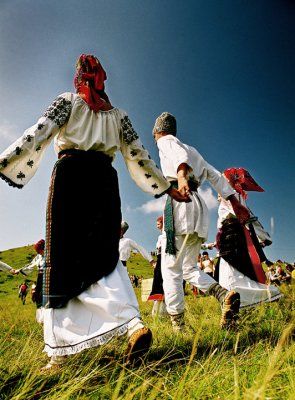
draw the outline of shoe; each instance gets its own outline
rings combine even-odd
[[[222,308],[222,314],[220,322],[220,327],[223,328],[231,328],[235,327],[238,316],[240,305],[240,294],[234,290],[230,290],[226,295],[223,301]]]
[[[57,372],[62,368],[62,364],[58,364],[52,363],[50,360],[45,366],[40,369],[40,373],[43,375],[45,375]]]
[[[180,314],[174,315],[170,315],[171,322],[172,324],[172,328],[175,333],[179,333],[183,331],[185,326],[184,317],[184,313]]]
[[[62,367],[65,362],[66,362],[67,356],[52,356],[50,360],[45,366],[41,368],[40,373],[44,375],[53,373],[59,371]]]
[[[151,345],[152,341],[152,333],[150,329],[146,327],[144,327],[137,330],[131,335],[129,339],[125,357],[125,363],[133,365],[140,361],[144,355],[149,349]]]

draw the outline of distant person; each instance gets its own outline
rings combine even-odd
[[[136,251],[140,253],[153,267],[154,264],[154,260],[150,253],[144,248],[136,243],[135,241],[129,238],[125,238],[124,236],[128,229],[129,229],[129,225],[126,221],[122,221],[121,224],[121,231],[119,245],[119,257],[121,261],[124,266],[127,266],[127,261],[129,260],[132,251]]]
[[[214,264],[212,260],[211,260],[207,251],[204,251],[200,259],[200,269],[210,276],[213,277],[214,269]]]
[[[184,326],[184,292],[182,286],[183,279],[210,295],[214,296],[220,303],[222,308],[221,327],[230,327],[235,323],[239,310],[239,294],[235,291],[229,291],[221,286],[210,276],[199,269],[196,265],[196,259],[202,244],[207,239],[209,219],[208,209],[203,199],[198,192],[198,187],[207,179],[215,190],[232,203],[241,222],[245,222],[249,215],[248,210],[242,206],[234,196],[235,192],[221,174],[213,167],[205,161],[195,148],[181,142],[177,137],[177,125],[175,117],[169,113],[164,112],[156,119],[153,131],[153,135],[158,148],[161,166],[164,176],[170,181],[171,185],[190,198],[190,203],[178,204],[168,198],[165,206],[164,217],[164,228],[166,235],[162,244],[162,273],[166,307],[171,319],[174,331],[181,331]]]
[[[45,263],[45,257],[44,253],[45,249],[45,239],[41,239],[34,244],[34,248],[37,254],[34,258],[29,264],[18,270],[15,272],[19,273],[19,272],[25,275],[30,275],[36,268],[38,273],[37,277],[37,281],[35,290],[34,295],[35,302],[38,309],[42,307],[42,293],[43,279],[43,275]],[[39,321],[40,317],[39,312],[37,312],[37,320]]]
[[[154,302],[152,310],[152,316],[160,316],[167,315],[166,307],[165,305],[164,298],[163,281],[161,269],[161,263],[162,243],[163,237],[166,235],[163,231],[163,216],[159,216],[156,221],[156,225],[157,229],[161,232],[158,238],[156,245],[156,258],[157,256],[156,264],[154,270],[152,289],[150,294],[147,300],[151,300]]]
[[[26,299],[28,288],[28,286],[26,282],[23,282],[23,283],[19,285],[19,291],[18,295],[21,300],[23,305],[25,305]]]
[[[126,270],[119,261],[119,248],[121,212],[117,173],[112,164],[116,152],[121,151],[131,177],[142,190],[154,196],[160,196],[167,193],[180,201],[188,201],[188,197],[171,187],[143,146],[126,112],[112,105],[105,91],[106,73],[98,59],[92,55],[82,54],[77,61],[74,81],[76,93],[67,92],[58,96],[38,121],[0,155],[0,175],[10,186],[21,188],[28,183],[36,172],[47,148],[53,139],[58,159],[52,173],[46,212],[46,243],[43,294],[45,351],[51,359],[44,370],[55,368],[64,362],[64,356],[80,352],[84,349],[104,344],[116,336],[127,333],[129,339],[126,358],[130,362],[146,352],[152,341],[151,331],[145,326],[141,318],[137,301]]]

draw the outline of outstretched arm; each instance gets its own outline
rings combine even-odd
[[[36,124],[26,130],[23,135],[4,151],[0,156],[0,177],[4,180],[11,186],[21,188],[33,177],[39,165],[45,151],[55,135],[59,132],[60,128],[66,123],[70,115],[72,106],[70,93],[64,93],[56,98]]]
[[[159,197],[166,193],[178,201],[189,201],[189,199],[176,190],[170,187],[170,183],[166,180],[161,171],[156,165],[149,155],[148,151],[144,148],[127,115],[123,115],[121,121],[121,151],[125,162],[131,177],[140,188],[141,190],[157,197]]]

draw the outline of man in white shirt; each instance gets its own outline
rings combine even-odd
[[[225,198],[230,200],[238,218],[244,223],[249,217],[249,211],[239,203],[234,195],[234,191],[220,172],[206,162],[196,149],[181,142],[176,136],[176,118],[165,111],[156,119],[153,134],[158,147],[162,171],[167,180],[182,193],[190,196],[191,202],[178,204],[167,199],[164,215],[164,225],[167,238],[163,240],[162,263],[163,284],[167,309],[170,315],[173,327],[176,331],[181,330],[184,325],[184,295],[182,285],[184,279],[204,292],[214,295],[222,305],[221,327],[229,327],[236,319],[239,310],[240,296],[236,291],[228,291],[220,286],[213,278],[203,272],[195,265],[202,243],[207,239],[209,218],[208,209],[203,199],[198,195],[197,188],[206,178],[216,191]]]
[[[212,260],[211,260],[207,251],[204,251],[200,260],[200,267],[204,272],[212,277],[213,277],[214,269],[214,264]]]
[[[124,238],[124,234],[125,234],[129,227],[128,223],[126,221],[122,221],[121,226],[121,237],[119,243],[119,257],[123,265],[126,266],[127,262],[131,255],[131,251],[137,251],[154,267],[155,263],[154,259],[148,251],[131,239],[127,238]]]

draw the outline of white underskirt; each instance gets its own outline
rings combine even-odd
[[[44,351],[50,356],[57,356],[75,354],[87,348],[94,347],[105,344],[113,338],[126,333],[138,325],[142,326],[140,318],[140,314],[137,300],[126,270],[119,261],[118,265],[112,273],[106,277],[102,278],[77,297],[70,300],[65,308],[57,309],[44,309],[44,338],[45,346]]]
[[[268,285],[256,282],[252,280],[234,268],[229,264],[221,257],[219,268],[219,284],[228,290],[236,290],[240,295],[241,299],[241,303],[240,308],[253,306],[259,304],[263,302],[270,302],[279,299],[282,295],[277,287],[273,285]]]

